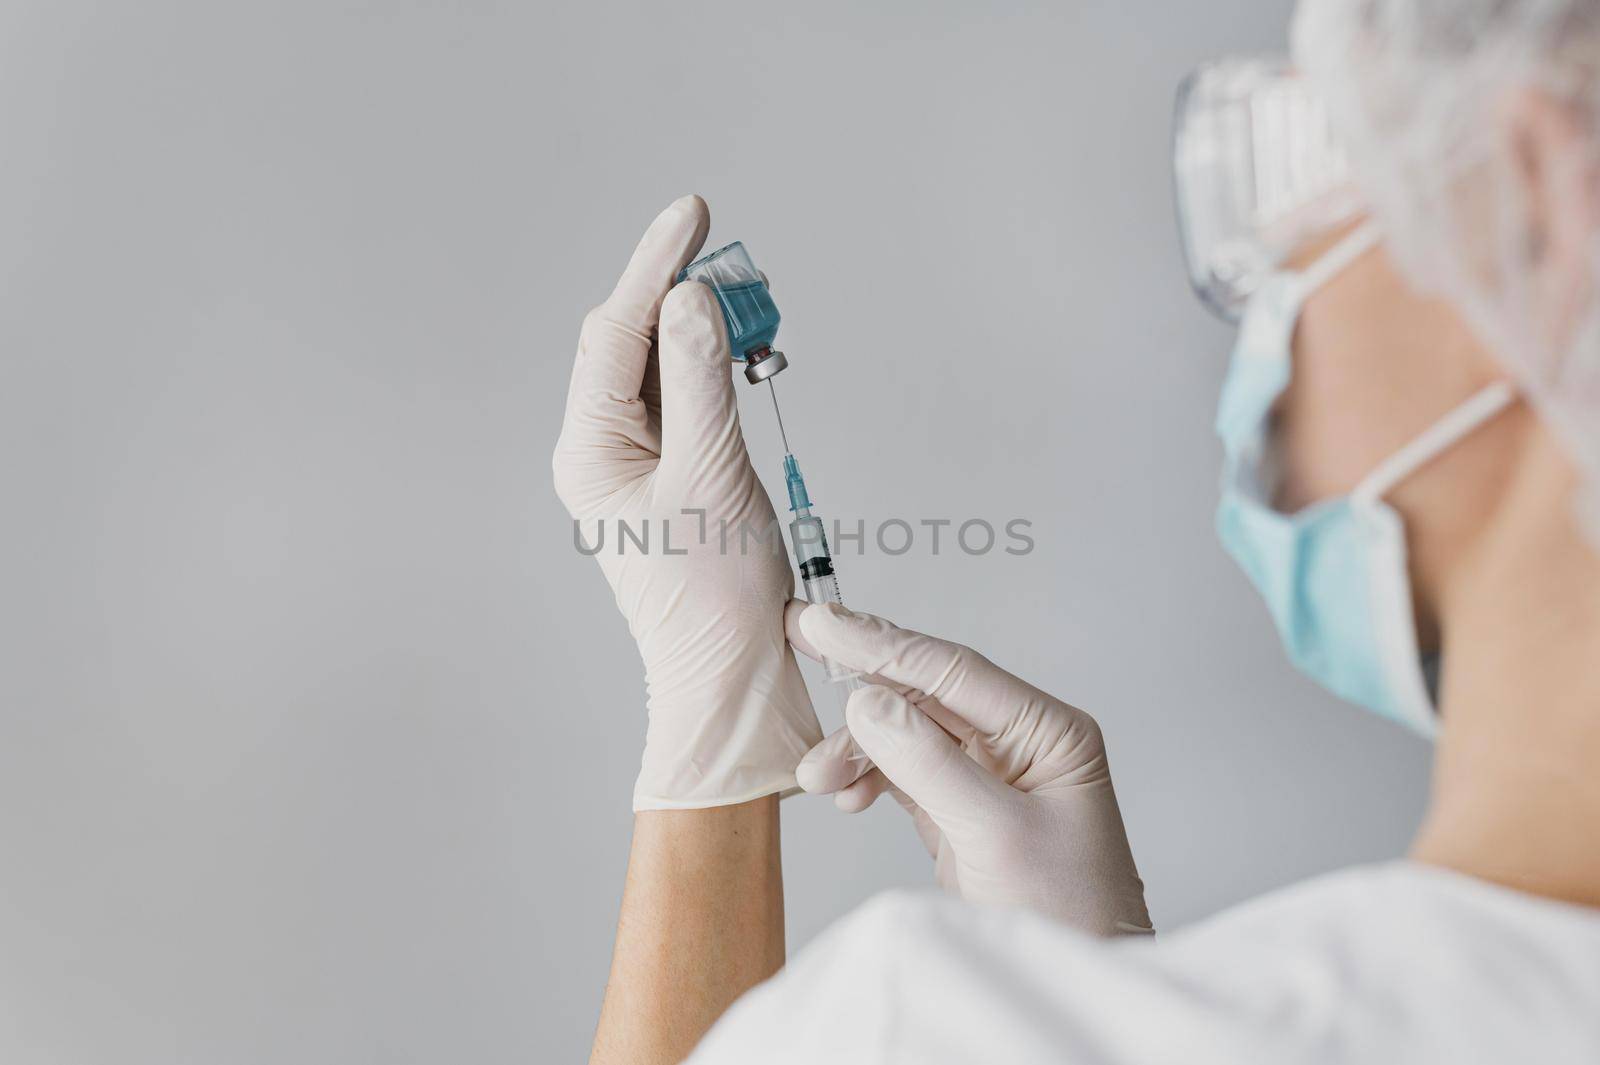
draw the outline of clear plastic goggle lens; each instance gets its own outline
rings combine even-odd
[[[1334,137],[1322,102],[1308,91],[1285,58],[1256,57],[1229,59],[1204,65],[1184,80],[1177,95],[1173,150],[1177,217],[1191,285],[1208,307],[1229,321],[1237,321],[1250,294],[1306,238],[1356,215],[1362,208],[1351,184],[1346,154]]]

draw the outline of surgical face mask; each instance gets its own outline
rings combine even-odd
[[[1271,505],[1276,484],[1272,443],[1272,408],[1290,380],[1293,331],[1302,306],[1313,292],[1378,242],[1379,234],[1370,224],[1353,232],[1303,273],[1274,272],[1249,299],[1221,396],[1216,425],[1225,456],[1217,523],[1220,538],[1266,602],[1289,657],[1296,667],[1336,694],[1431,737],[1437,724],[1416,637],[1403,522],[1383,498],[1395,485],[1510,404],[1515,393],[1504,381],[1485,388],[1374,469],[1348,496],[1319,502],[1293,514],[1280,513]]]

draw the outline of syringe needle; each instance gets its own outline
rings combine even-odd
[[[770,376],[767,380],[772,398],[782,441],[784,448],[786,454],[791,452],[788,444],[777,399],[773,380]]]

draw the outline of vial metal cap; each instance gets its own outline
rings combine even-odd
[[[769,348],[763,348],[747,353],[744,374],[750,383],[757,384],[767,380],[789,366],[786,357],[782,352]]]

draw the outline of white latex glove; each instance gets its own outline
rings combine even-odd
[[[886,789],[908,810],[935,863],[937,883],[969,900],[1021,905],[1096,934],[1152,931],[1143,894],[1114,793],[1100,728],[1092,717],[1014,677],[969,648],[898,627],[881,618],[829,604],[808,606],[796,599],[785,616],[790,641],[809,657],[825,656],[866,674],[866,686],[852,694],[846,708],[847,726],[820,743],[799,766],[798,778],[808,792],[834,793],[839,808],[852,812],[866,808]],[[864,765],[856,744],[877,767],[860,776]]]
[[[692,281],[673,288],[675,276],[699,251],[709,227],[709,211],[700,197],[688,196],[671,205],[650,225],[611,296],[583,322],[563,426],[552,462],[557,492],[591,548],[604,537],[598,560],[643,658],[649,695],[646,743],[634,794],[634,810],[711,807],[794,790],[794,767],[822,735],[782,625],[794,584],[780,534],[765,543],[738,533],[742,522],[759,531],[777,530],[773,508],[750,464],[740,426],[723,319],[711,290]],[[647,551],[620,535],[624,523],[636,537],[648,527]]]

